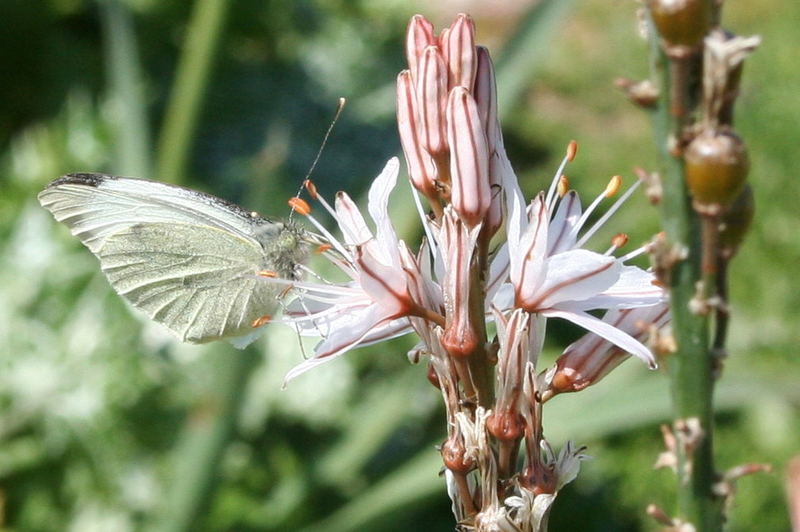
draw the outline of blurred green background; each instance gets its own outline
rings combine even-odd
[[[647,45],[638,34],[635,2],[616,0],[517,2],[441,2],[434,9],[415,1],[118,0],[4,0],[0,1],[0,435],[0,531],[261,530],[450,530],[453,525],[435,448],[445,434],[438,392],[426,382],[424,366],[409,366],[404,352],[414,344],[409,337],[355,352],[281,387],[282,375],[303,357],[291,332],[274,326],[254,348],[240,352],[227,345],[183,346],[127,308],[99,274],[96,260],[35,202],[44,184],[64,173],[84,170],[153,177],[202,189],[260,211],[281,216],[313,159],[340,95],[349,101],[313,177],[326,195],[344,188],[357,197],[399,146],[394,123],[394,78],[404,64],[402,40],[407,19],[419,10],[441,28],[460,10],[474,15],[480,43],[488,44],[497,64],[506,140],[512,161],[530,194],[547,184],[569,139],[580,141],[579,157],[568,173],[575,188],[592,198],[614,173],[632,179],[633,166],[656,167],[649,119],[612,88],[614,78],[647,76]],[[724,469],[747,462],[770,462],[776,472],[743,478],[728,515],[731,531],[789,529],[783,486],[784,463],[800,450],[800,363],[797,358],[800,294],[793,271],[800,256],[798,230],[800,98],[798,2],[766,0],[759,2],[727,2],[724,25],[742,35],[761,34],[765,42],[747,64],[736,124],[750,148],[757,213],[753,229],[732,269],[731,355],[718,391],[717,467]],[[650,501],[671,509],[674,475],[651,467],[662,447],[658,425],[670,419],[666,378],[628,362],[594,389],[553,400],[545,410],[545,434],[556,446],[569,439],[588,445],[592,459],[555,502],[550,530],[621,531],[656,530],[643,511]],[[594,242],[601,250],[612,234],[625,230],[636,244],[658,231],[658,211],[636,196]],[[550,360],[579,332],[552,322],[547,352]],[[415,236],[414,211],[398,193],[395,211],[406,235]]]

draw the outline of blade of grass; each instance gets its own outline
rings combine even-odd
[[[160,180],[179,184],[184,181],[194,133],[197,125],[200,107],[207,86],[214,57],[219,45],[230,0],[198,0],[193,9],[167,108],[159,141],[157,175]]]
[[[143,97],[144,83],[140,67],[137,43],[132,17],[126,5],[118,0],[107,0],[99,3],[104,39],[106,66],[108,77],[108,97],[113,113],[112,125],[114,132],[116,155],[112,165],[112,171],[117,174],[147,176],[151,173],[151,144],[146,108]]]
[[[496,73],[498,96],[498,112],[501,120],[512,114],[521,95],[529,88],[537,70],[549,53],[548,43],[556,30],[572,7],[574,0],[541,0],[525,16],[519,27],[502,51],[496,63]]]
[[[257,351],[253,347],[232,353],[221,350],[210,354],[214,379],[208,395],[189,417],[183,430],[182,437],[174,451],[174,481],[170,485],[164,504],[152,527],[147,529],[159,532],[183,532],[197,529],[197,523],[213,492],[222,455],[235,430],[235,426],[246,392],[246,385],[253,368],[259,359]]]

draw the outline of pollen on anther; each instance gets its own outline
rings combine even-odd
[[[566,155],[568,161],[570,162],[574,161],[575,157],[576,157],[578,148],[578,144],[576,140],[571,140],[568,145]]]
[[[611,242],[614,247],[620,248],[626,245],[629,239],[628,235],[624,233],[618,233],[612,238]]]
[[[304,216],[308,216],[311,212],[311,208],[308,203],[304,200],[298,197],[292,197],[288,202],[289,206],[295,211]]]
[[[557,192],[559,197],[563,198],[567,193],[570,189],[570,183],[568,178],[566,175],[562,175],[559,179],[557,186]]]
[[[275,271],[271,270],[262,270],[258,272],[257,271],[257,275],[262,277],[271,278],[277,278],[279,274]]]
[[[315,185],[310,179],[306,179],[303,184],[305,188],[309,193],[311,197],[311,198],[316,200],[318,196],[317,190]]]
[[[614,175],[610,180],[605,190],[604,194],[606,198],[610,198],[614,196],[619,190],[621,186],[622,182],[622,177],[618,175]]]
[[[322,254],[328,251],[334,247],[329,243],[325,243],[320,245],[316,248],[315,253],[320,254]]]
[[[252,321],[251,325],[253,328],[257,328],[262,326],[266,324],[271,321],[272,317],[269,315],[264,315]]]

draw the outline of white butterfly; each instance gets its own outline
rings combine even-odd
[[[259,328],[277,308],[281,287],[258,277],[268,272],[284,279],[296,279],[298,267],[307,257],[310,235],[293,223],[267,219],[227,201],[201,192],[144,179],[81,173],[67,175],[52,182],[38,196],[40,203],[69,228],[100,260],[101,267],[115,291],[155,321],[166,326],[184,341],[198,344],[227,337],[240,348],[255,339]]]

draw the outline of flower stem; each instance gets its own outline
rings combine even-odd
[[[663,194],[662,203],[662,220],[671,245],[670,256],[662,266],[668,267],[672,316],[672,328],[677,350],[668,360],[674,416],[673,428],[679,433],[695,419],[699,424],[699,432],[678,434],[679,443],[675,450],[678,460],[678,518],[693,525],[698,532],[719,531],[722,526],[722,503],[713,493],[715,474],[713,462],[713,357],[709,345],[709,319],[707,314],[698,314],[692,310],[692,303],[696,295],[696,285],[703,277],[700,222],[697,215],[692,208],[685,184],[681,142],[685,115],[673,115],[671,96],[683,91],[683,87],[673,88],[672,84],[679,81],[686,83],[687,76],[675,81],[671,76],[670,60],[657,41],[659,36],[654,34],[652,46],[653,59],[652,64],[656,79],[660,80],[660,98],[653,119],[656,141],[661,157]]]

